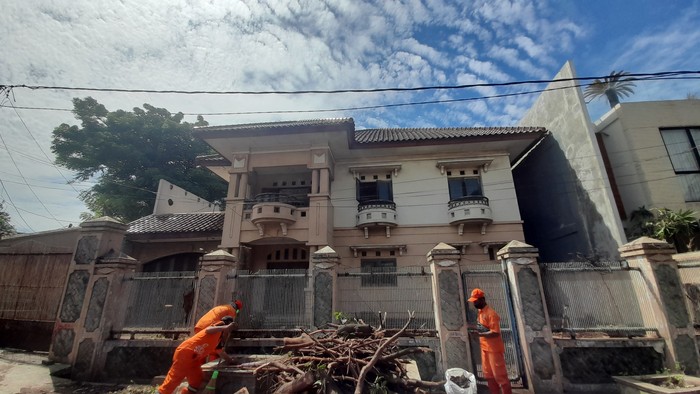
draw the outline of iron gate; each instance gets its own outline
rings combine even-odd
[[[465,299],[468,299],[471,292],[474,288],[480,288],[485,292],[488,305],[494,309],[500,316],[501,335],[505,348],[505,360],[509,378],[513,383],[522,384],[522,373],[523,369],[521,353],[513,309],[508,280],[499,263],[474,267],[469,267],[463,270],[462,276],[465,293]],[[483,381],[485,380],[483,376],[479,340],[478,336],[470,336],[470,343],[471,355],[477,379]],[[467,301],[467,321],[471,324],[477,324],[477,310]]]

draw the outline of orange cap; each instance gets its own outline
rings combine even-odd
[[[469,299],[468,300],[469,302],[473,302],[480,298],[481,298],[485,297],[485,293],[480,289],[479,288],[475,288],[471,293],[471,295]]]
[[[235,300],[233,304],[234,306],[237,310],[241,310],[243,307],[242,301],[240,300]]]

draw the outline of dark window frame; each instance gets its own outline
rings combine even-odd
[[[483,186],[480,175],[467,176],[461,175],[459,176],[448,176],[447,179],[450,201],[454,201],[471,197],[484,197]],[[476,181],[476,188],[472,183],[472,181]]]

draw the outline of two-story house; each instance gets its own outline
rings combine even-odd
[[[595,130],[604,152],[608,174],[617,190],[615,194],[617,205],[623,219],[629,219],[631,213],[640,207],[651,208],[662,208],[700,211],[700,154],[697,149],[700,144],[700,100],[675,100],[622,103],[617,105],[595,122]]]
[[[199,162],[229,182],[221,246],[239,258],[240,266],[248,269],[307,268],[311,254],[328,245],[340,255],[343,265],[368,270],[425,265],[427,251],[442,241],[461,250],[463,264],[494,261],[496,250],[511,240],[525,240],[510,165],[547,133],[543,127],[366,129],[357,131],[351,118],[200,127],[194,133],[209,144],[219,155],[200,157]]]

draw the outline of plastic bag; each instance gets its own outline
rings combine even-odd
[[[445,378],[446,382],[444,386],[447,394],[477,394],[477,387],[475,375],[461,368],[451,368],[445,371]]]

